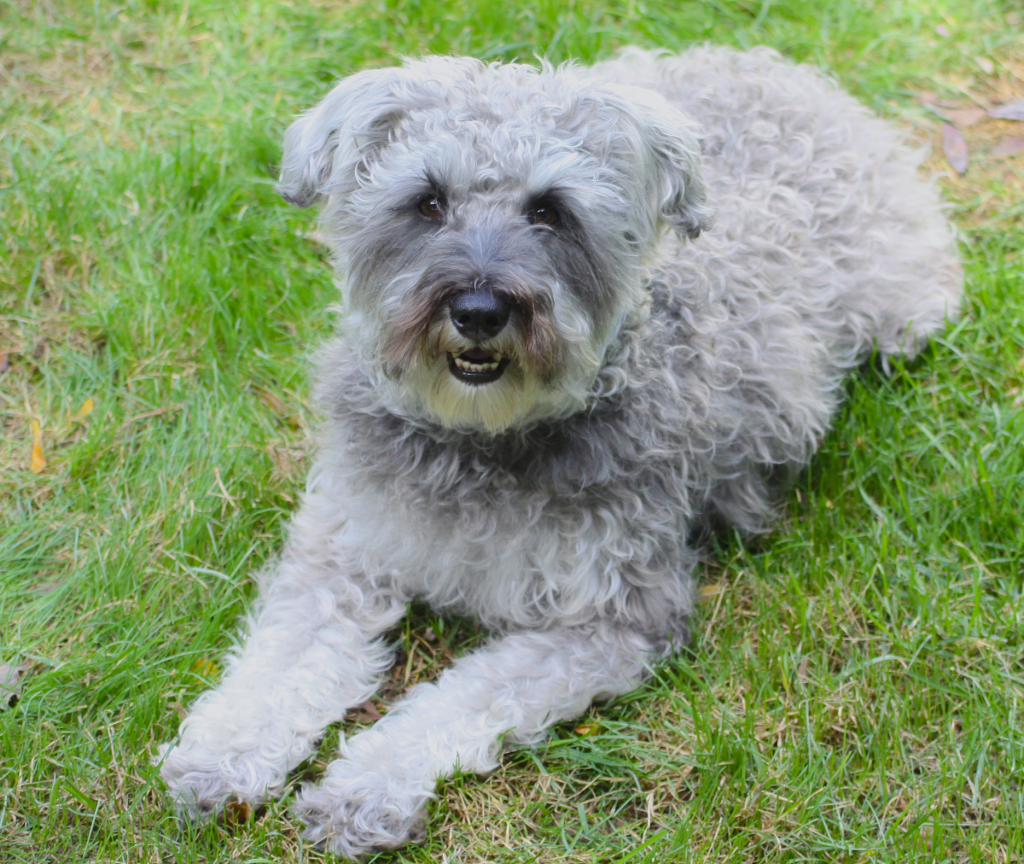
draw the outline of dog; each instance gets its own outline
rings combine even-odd
[[[457,771],[491,772],[505,745],[538,742],[550,726],[638,686],[651,666],[688,640],[698,551],[688,539],[719,522],[751,536],[768,528],[781,484],[807,463],[837,410],[844,376],[869,358],[913,357],[959,310],[963,272],[935,188],[916,177],[922,154],[821,73],[769,51],[697,47],[680,55],[630,50],[595,66],[490,65],[468,58],[432,57],[348,76],[286,131],[279,192],[300,208],[321,202],[321,232],[332,249],[344,299],[339,336],[320,355],[317,395],[325,417],[318,455],[280,560],[262,576],[243,647],[229,659],[222,683],[196,700],[177,741],[160,748],[161,771],[180,815],[212,817],[231,799],[254,804],[282,793],[289,773],[313,753],[326,727],[372,696],[393,659],[387,636],[414,598],[477,619],[493,636],[430,683],[418,684],[375,725],[345,740],[318,785],[303,787],[293,807],[311,841],[352,859],[423,838],[436,781]]]

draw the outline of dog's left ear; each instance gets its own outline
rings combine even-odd
[[[710,214],[705,207],[706,187],[702,176],[700,145],[693,127],[683,114],[658,93],[647,88],[605,84],[608,100],[632,129],[636,154],[643,162],[657,216],[681,234],[694,239],[710,225]]]

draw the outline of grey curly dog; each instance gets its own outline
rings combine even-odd
[[[417,685],[374,726],[344,741],[319,784],[303,787],[294,806],[313,842],[352,858],[422,838],[435,782],[457,770],[492,772],[506,743],[537,742],[550,725],[580,715],[592,701],[634,689],[653,663],[687,640],[696,553],[686,540],[711,519],[754,533],[767,527],[779,481],[807,462],[837,409],[844,374],[872,356],[912,355],[958,311],[963,276],[935,189],[915,176],[922,155],[822,75],[763,48],[746,53],[705,46],[677,56],[631,50],[594,67],[490,65],[472,59],[435,57],[347,77],[286,133],[279,191],[298,207],[322,201],[321,230],[333,250],[345,302],[339,336],[320,356],[318,394],[325,418],[318,457],[280,560],[264,574],[245,638],[219,686],[198,698],[175,743],[161,748],[162,772],[180,814],[198,818],[215,814],[230,798],[255,803],[282,792],[288,773],[311,755],[327,726],[372,696],[393,658],[386,637],[413,598],[476,617],[494,636],[430,683]]]

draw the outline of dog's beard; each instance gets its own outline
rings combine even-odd
[[[448,322],[440,318],[434,321],[404,361],[387,370],[388,388],[403,407],[403,412],[418,415],[449,428],[467,431],[484,431],[494,434],[540,421],[568,416],[582,409],[601,362],[584,337],[551,332],[540,338],[523,326],[510,326],[496,338],[480,343],[472,343],[460,338]],[[505,362],[500,377],[485,384],[463,381],[452,372],[452,359],[473,348],[500,355]]]

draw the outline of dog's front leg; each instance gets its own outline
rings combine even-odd
[[[434,683],[418,685],[371,729],[351,738],[341,749],[344,758],[332,762],[319,786],[305,788],[293,810],[307,823],[306,837],[350,858],[423,838],[425,826],[425,805],[434,794],[435,782],[459,769],[481,773],[496,769],[503,742],[535,742],[551,724],[580,715],[594,699],[622,694],[637,686],[652,658],[652,646],[648,639],[629,631],[602,626],[587,629],[520,633],[503,638],[461,659]]]
[[[309,542],[304,542],[302,516],[293,527],[292,538],[273,576],[264,586],[253,612],[245,647],[230,663],[221,685],[199,697],[181,726],[179,742],[161,747],[161,771],[179,814],[199,819],[214,814],[231,798],[255,804],[281,792],[288,773],[312,753],[327,725],[341,719],[347,709],[370,698],[393,658],[379,636],[404,614],[403,599],[379,588],[371,589],[360,579],[346,574],[334,551],[308,531]]]

